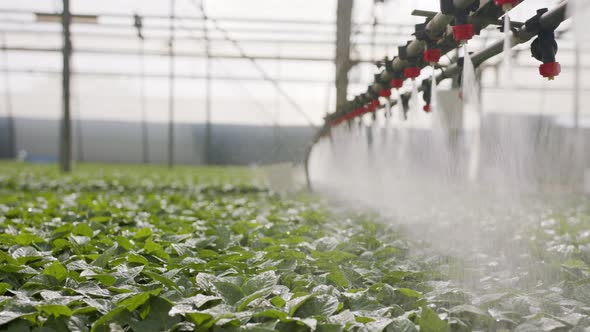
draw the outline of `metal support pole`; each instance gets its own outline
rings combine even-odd
[[[206,92],[205,101],[206,120],[205,131],[205,164],[210,164],[212,160],[211,153],[211,137],[212,133],[211,122],[212,115],[211,108],[211,99],[212,87],[211,70],[212,62],[210,54],[210,43],[208,31],[208,18],[205,9],[205,0],[201,0],[201,9],[203,17],[203,34],[205,50],[205,94]]]
[[[175,75],[174,49],[175,17],[175,0],[170,0],[170,25],[169,48],[169,102],[168,109],[169,113],[168,134],[168,165],[171,169],[174,164],[174,109]]]
[[[76,120],[75,133],[77,140],[77,153],[79,162],[84,162],[85,160],[84,154],[83,133],[81,114],[81,107],[80,94],[79,89],[74,97],[75,103],[75,110],[76,114],[75,116]]]
[[[579,43],[575,43],[574,48],[574,86],[573,91],[573,119],[574,127],[577,132],[579,128],[580,108],[580,95],[581,77],[580,48]]]
[[[347,99],[348,73],[352,65],[350,58],[350,45],[351,23],[352,16],[353,0],[339,0],[337,7],[337,21],[336,44],[336,51],[335,64],[336,74],[335,78],[336,94],[336,106],[338,110],[345,104]]]
[[[144,38],[141,39],[140,62],[141,69],[140,76],[140,106],[141,110],[142,134],[142,155],[143,163],[147,165],[150,161],[149,154],[149,131],[147,119],[147,108],[145,86],[145,58],[144,54],[145,50]]]
[[[9,141],[8,144],[8,154],[9,158],[16,158],[16,135],[14,122],[13,107],[11,92],[11,82],[10,71],[8,67],[8,53],[6,49],[6,38],[5,34],[2,34],[3,64],[4,87],[5,91],[5,101],[7,124],[7,137]]]
[[[70,80],[71,76],[70,67],[70,60],[72,49],[70,30],[71,17],[70,12],[70,0],[63,0],[63,12],[62,16],[63,34],[63,53],[62,96],[63,118],[62,118],[60,150],[60,164],[61,172],[71,172],[72,152],[71,116],[70,112],[71,106],[70,94],[71,94]]]

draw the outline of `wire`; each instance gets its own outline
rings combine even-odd
[[[268,75],[262,66],[253,58],[248,55],[238,42],[230,37],[228,32],[224,28],[220,27],[216,19],[208,17],[203,12],[203,16],[208,20],[212,22],[216,30],[220,31],[223,35],[223,38],[232,43],[242,58],[249,60],[257,71],[260,73],[263,79],[271,83],[279,94],[283,96],[288,103],[307,121],[309,126],[313,128],[317,128],[309,116],[305,113],[300,105],[282,88],[278,82]],[[202,10],[202,6],[195,2],[197,0],[192,0],[191,3],[200,10]]]
[[[270,118],[272,118],[270,114],[262,105],[262,103],[257,101],[246,87],[237,80],[230,80],[235,83],[233,84],[237,86],[243,91],[246,96],[250,98],[253,103],[258,107],[258,111],[264,114]],[[182,18],[178,27],[186,30],[190,33],[189,37],[195,40],[199,39],[193,35],[194,29],[186,27],[182,24]],[[219,66],[219,70],[220,70],[227,75],[229,73],[224,66]],[[216,61],[223,61],[223,59],[216,59]]]

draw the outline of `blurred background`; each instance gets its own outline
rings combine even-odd
[[[338,94],[335,82],[338,64],[345,64],[349,83],[338,88],[350,97],[364,91],[376,72],[375,61],[397,54],[397,48],[411,38],[416,23],[423,22],[424,18],[410,15],[416,9],[439,11],[439,0],[320,0],[316,1],[238,0],[127,0],[73,0],[69,3],[71,14],[71,92],[70,101],[72,152],[74,161],[85,162],[165,163],[176,164],[261,164],[302,161],[314,134],[328,112],[334,111]],[[60,123],[63,113],[62,93],[63,43],[62,16],[64,0],[4,0],[0,5],[0,157],[45,162],[58,161],[60,151]],[[573,98],[575,46],[571,23],[566,22],[558,29],[562,74],[556,81],[548,82],[538,77],[538,62],[531,58],[528,44],[518,46],[514,54],[513,85],[508,88],[499,84],[500,56],[487,61],[482,68],[482,106],[484,112],[534,117],[549,115],[564,126],[589,126],[588,118],[578,112]],[[557,0],[526,1],[510,13],[514,21],[526,21],[538,8],[556,6]],[[485,30],[469,45],[474,51],[503,37],[494,26]],[[590,103],[589,84],[581,78],[579,104]],[[581,56],[580,71],[586,76],[590,67],[590,58]],[[343,32],[350,44],[337,44],[337,35]],[[450,87],[451,81],[441,84],[441,90]],[[423,77],[431,74],[424,69]]]

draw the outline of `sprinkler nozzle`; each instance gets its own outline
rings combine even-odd
[[[555,77],[559,75],[561,71],[561,67],[559,62],[548,62],[550,63],[545,63],[541,64],[539,68],[539,73],[544,77],[549,79],[547,80],[554,80]]]
[[[390,84],[392,88],[398,89],[402,87],[403,85],[403,79],[392,79]]]
[[[419,77],[421,70],[419,67],[406,67],[404,70],[404,76],[407,78],[414,79],[418,77]]]
[[[429,63],[434,64],[438,63],[442,55],[442,50],[438,48],[434,48],[432,49],[426,49],[424,52],[423,57],[425,62]]]
[[[472,24],[463,24],[461,25],[456,25],[452,27],[454,39],[458,42],[461,43],[469,40],[472,39],[475,34],[474,28]]]
[[[371,112],[378,108],[380,105],[380,103],[378,99],[373,99],[370,104],[370,106]]]
[[[551,80],[560,74],[561,70],[560,64],[556,61],[556,57],[558,50],[558,45],[555,38],[555,31],[552,29],[542,29],[538,31],[538,36],[531,44],[531,55],[536,59],[542,62],[541,66],[539,68],[540,75]],[[538,21],[540,16],[548,10],[542,9],[537,12],[537,16],[526,23],[527,27],[541,27]]]
[[[380,89],[379,95],[380,97],[389,98],[391,95],[391,90],[389,89],[382,89],[381,91]]]

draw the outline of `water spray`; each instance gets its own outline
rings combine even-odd
[[[436,81],[435,77],[436,73],[436,68],[442,56],[442,49],[438,46],[439,38],[434,37],[434,38],[429,35],[426,29],[430,19],[427,19],[426,23],[419,24],[415,26],[415,35],[417,39],[422,41],[426,44],[426,48],[423,53],[423,61],[431,66],[432,70],[431,84],[428,88],[428,92],[422,88],[425,94],[423,97],[426,103],[423,109],[427,114],[432,110],[431,103],[431,94],[436,91]],[[423,80],[423,88],[425,82]]]
[[[423,80],[422,83],[423,99],[425,103],[425,105],[423,108],[424,112],[428,113],[432,110],[431,106],[432,96],[432,85],[431,81],[427,80]]]
[[[511,81],[512,63],[512,40],[511,21],[509,11],[513,9],[519,2],[519,0],[495,0],[495,4],[501,8],[504,13],[504,22],[502,30],[505,35],[504,39],[503,52],[504,56],[503,63],[503,79],[506,84],[510,85],[512,80]]]

